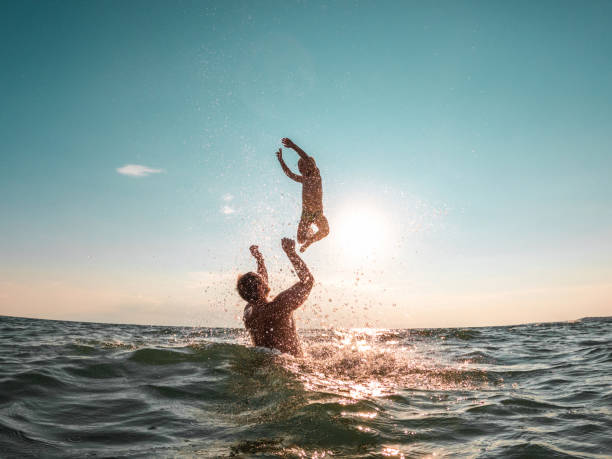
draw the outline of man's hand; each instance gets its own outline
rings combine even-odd
[[[268,281],[268,277],[263,256],[260,253],[257,245],[250,245],[249,249],[252,255],[257,261],[257,272],[263,279],[267,283]]]
[[[262,258],[262,257],[261,253],[260,253],[257,245],[251,245],[249,249],[253,257],[254,257],[257,259]]]
[[[291,139],[287,138],[283,138],[282,140],[282,144],[287,148],[289,148],[294,149],[296,146]]]
[[[282,157],[282,150],[280,147],[276,153],[276,157],[277,155],[278,160],[282,162],[283,158]]]
[[[282,249],[288,254],[293,253],[295,253],[295,241],[289,238],[283,238],[281,242]]]

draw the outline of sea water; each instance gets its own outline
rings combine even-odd
[[[612,457],[612,318],[585,319],[571,322],[476,328],[387,330],[375,329],[333,330],[300,330],[307,356],[303,360],[250,346],[245,330],[101,324],[0,317],[0,457],[281,457],[286,458],[363,457]]]

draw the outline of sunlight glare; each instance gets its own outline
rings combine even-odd
[[[387,220],[382,212],[372,207],[357,206],[347,208],[341,212],[339,217],[335,225],[335,236],[339,245],[348,256],[355,257],[363,257],[367,256],[378,255],[386,249],[389,232],[389,228]]]

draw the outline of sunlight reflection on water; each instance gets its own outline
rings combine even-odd
[[[307,390],[334,393],[346,398],[339,403],[348,404],[371,397],[389,396],[406,389],[431,390],[448,390],[481,388],[489,384],[489,377],[485,371],[475,368],[468,362],[451,362],[444,359],[439,350],[421,345],[417,346],[410,343],[410,336],[387,329],[360,328],[348,330],[332,330],[329,336],[331,340],[324,342],[306,339],[305,343],[306,359],[283,358],[284,365],[300,379]]]

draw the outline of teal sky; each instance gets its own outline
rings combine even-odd
[[[571,319],[589,315],[612,315],[612,139],[612,1],[348,2],[283,1],[239,2],[4,1],[0,18],[0,235],[0,314],[111,322],[239,326],[242,305],[233,289],[236,273],[254,269],[247,246],[258,242],[269,261],[274,293],[290,283],[279,238],[294,235],[300,212],[300,188],[283,175],[274,155],[282,137],[290,137],[318,160],[331,236],[312,247],[304,255],[318,282],[301,317],[301,326],[336,325],[402,327],[480,325]],[[140,176],[118,173],[126,165],[140,165],[153,172]],[[287,163],[295,169],[297,155],[285,149]]]

